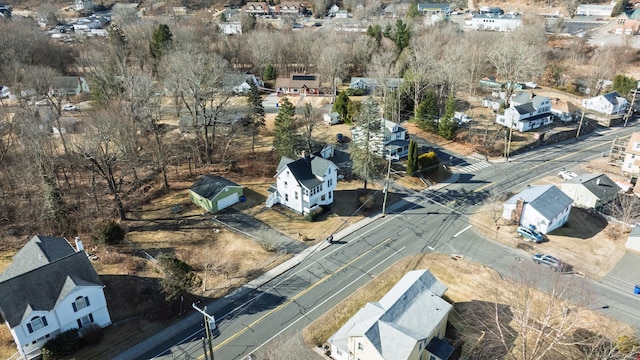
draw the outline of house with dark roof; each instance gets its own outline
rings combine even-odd
[[[320,94],[320,74],[297,74],[293,73],[289,78],[277,78],[275,84],[276,93],[278,96],[285,95],[316,95]]]
[[[630,102],[625,98],[619,95],[617,92],[613,91],[606,94],[583,100],[583,107],[587,110],[589,110],[608,115],[621,114],[625,112]]]
[[[524,132],[551,124],[553,121],[553,115],[551,111],[551,104],[549,98],[542,96],[536,95],[530,92],[521,92],[514,95],[510,102],[510,107],[504,110],[504,114],[498,114],[496,117],[496,123],[505,126],[511,127],[520,132]]]
[[[34,236],[14,257],[9,267],[0,274],[0,314],[9,328],[20,353],[26,360],[40,356],[40,348],[50,339],[65,331],[75,328],[83,328],[92,323],[104,328],[112,323],[104,294],[104,286],[90,262],[78,237],[75,249],[63,238],[40,236]]]
[[[266,204],[269,208],[279,203],[298,213],[306,214],[321,206],[333,204],[333,193],[337,184],[337,173],[338,167],[331,161],[318,156],[308,155],[296,160],[285,157],[281,158],[276,174],[276,184],[271,186]]]
[[[540,186],[529,186],[524,190],[507,200],[503,205],[503,210],[502,217],[525,227],[531,227],[544,234],[546,234],[564,225],[568,220],[573,200],[556,186],[552,185],[544,185]]]
[[[192,202],[211,213],[216,213],[243,200],[243,187],[229,180],[219,176],[203,175],[193,185],[189,191],[189,195]]]
[[[331,357],[337,360],[370,359],[398,360],[415,359],[448,360],[455,349],[445,339],[448,316],[453,307],[442,298],[447,288],[427,270],[409,271],[379,302],[369,302],[342,326],[329,340],[331,347]]]
[[[621,189],[616,183],[607,176],[603,174],[582,174],[567,180],[560,184],[561,190],[572,199],[575,206],[587,208],[601,209],[605,205],[616,199]]]
[[[637,35],[640,31],[640,9],[634,9],[622,13],[617,17],[616,22],[614,26],[614,33],[618,35]]]
[[[353,144],[362,144],[366,138],[368,133],[369,139],[369,147],[374,153],[386,159],[398,160],[408,155],[408,150],[409,142],[407,139],[407,130],[396,123],[382,118],[380,122],[381,131],[377,132],[366,131],[365,129],[359,126],[353,126],[351,130]]]

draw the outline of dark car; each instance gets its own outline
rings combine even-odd
[[[337,135],[336,133],[336,140],[339,144],[340,143],[344,142],[344,137],[342,133],[338,133]]]

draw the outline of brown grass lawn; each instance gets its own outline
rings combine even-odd
[[[350,318],[368,302],[379,301],[384,294],[408,271],[419,269],[428,269],[442,282],[448,287],[444,298],[454,305],[455,310],[462,311],[460,306],[473,300],[478,301],[490,302],[494,301],[497,289],[504,292],[509,288],[496,272],[480,264],[461,259],[456,261],[452,257],[442,254],[431,253],[411,256],[399,261],[384,272],[377,276],[304,329],[303,333],[307,346],[315,346],[324,344],[330,336],[334,333]],[[624,334],[633,335],[634,331],[630,326],[611,320],[593,311],[583,310],[579,319],[575,326],[597,331],[602,331],[611,338]],[[450,322],[464,324],[464,315],[462,319],[455,311],[449,318]],[[536,290],[533,295],[543,302],[549,296]]]

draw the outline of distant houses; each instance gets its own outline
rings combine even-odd
[[[503,14],[499,15],[491,13],[487,13],[485,14],[474,14],[467,24],[467,25],[476,30],[481,31],[511,32],[522,26],[522,15],[518,14]]]

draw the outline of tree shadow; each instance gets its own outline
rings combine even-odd
[[[466,344],[465,346],[471,355],[470,359],[492,359],[505,358],[511,351],[519,334],[516,330],[509,326],[513,318],[513,314],[510,307],[505,304],[498,304],[491,302],[476,300],[472,300],[468,302],[461,302],[455,303],[455,309],[463,320],[464,325],[464,329],[460,336]],[[499,325],[495,322],[498,318]]]
[[[465,173],[460,173],[459,176],[457,183],[462,183],[473,184],[471,183],[480,184],[484,184],[488,183],[487,181],[483,180],[473,180],[474,176],[473,174]]]

